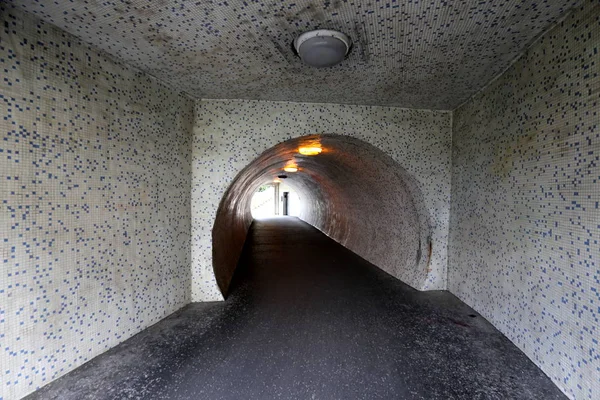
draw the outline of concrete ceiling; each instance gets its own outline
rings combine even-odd
[[[177,89],[199,98],[225,98],[382,105],[427,109],[454,109],[503,71],[528,44],[569,9],[580,4],[583,0],[352,0],[297,0],[293,1],[255,0],[61,0],[10,0],[9,2],[69,32],[117,57],[157,77]],[[355,43],[350,55],[341,65],[320,71],[304,66],[292,50],[292,41],[298,34],[316,28],[336,29],[348,34]]]

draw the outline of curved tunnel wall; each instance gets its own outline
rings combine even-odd
[[[447,246],[450,200],[451,138],[451,112],[416,110],[388,107],[277,102],[246,100],[201,100],[196,102],[192,168],[192,244],[191,248],[192,270],[192,301],[215,301],[223,299],[213,268],[213,244],[217,245],[218,237],[213,237],[213,228],[219,205],[236,176],[263,152],[287,140],[317,133],[329,132],[361,140],[379,149],[404,168],[421,192],[430,220],[432,241],[431,258],[426,270],[427,277],[419,290],[445,289],[447,273]]]
[[[351,137],[335,135],[313,135],[289,140],[266,151],[243,170],[228,189],[219,207],[213,229],[213,260],[215,277],[222,292],[226,293],[252,220],[250,204],[254,192],[260,185],[271,181],[280,173],[288,161],[293,159],[300,169],[297,173],[289,173],[286,183],[298,190],[303,202],[301,218],[346,247],[387,272],[416,288],[422,288],[426,279],[430,253],[431,232],[429,215],[422,195],[413,177],[389,156],[368,143]],[[302,156],[297,153],[299,146],[319,142],[324,150],[319,156]]]

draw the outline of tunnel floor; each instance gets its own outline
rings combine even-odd
[[[296,217],[254,221],[226,302],[192,304],[33,394],[30,399],[380,399],[564,399],[564,395],[523,353],[481,316],[447,291],[418,292],[370,264]]]

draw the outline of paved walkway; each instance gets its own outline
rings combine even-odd
[[[448,292],[418,292],[363,260],[310,226],[294,218],[281,218],[254,222],[226,303],[192,304],[43,389],[31,398],[48,399],[370,399],[566,399],[561,393],[531,361],[484,319]]]

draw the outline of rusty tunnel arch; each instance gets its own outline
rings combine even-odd
[[[416,179],[386,153],[369,143],[349,136],[329,134],[298,137],[282,142],[265,151],[250,163],[235,177],[222,198],[216,215],[212,231],[213,245],[213,268],[217,283],[222,293],[226,295],[245,241],[248,230],[253,220],[250,208],[250,202],[255,191],[260,185],[272,181],[292,159],[298,167],[298,172],[289,174],[286,183],[299,192],[303,199],[303,207],[300,218],[368,261],[411,286],[418,289],[422,288],[427,277],[427,270],[431,254],[431,225],[429,212]],[[304,156],[298,153],[299,147],[319,143],[323,151],[315,156]]]

